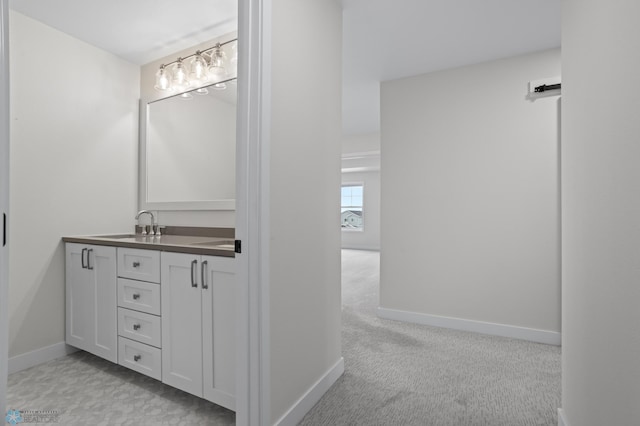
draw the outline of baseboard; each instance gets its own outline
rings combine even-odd
[[[559,346],[561,345],[561,333],[557,332],[501,324],[478,321],[433,315],[390,309],[379,307],[377,311],[378,316],[382,318],[412,323],[486,334],[512,338]]]
[[[11,374],[61,357],[77,351],[77,349],[68,345],[64,342],[60,342],[43,348],[9,358],[8,363],[8,373]]]
[[[562,408],[558,408],[558,426],[570,426],[569,422],[568,422],[564,413],[564,411]]]
[[[341,357],[336,364],[332,367],[313,385],[306,392],[275,424],[278,426],[296,426],[302,419],[321,398],[344,372],[344,359]]]

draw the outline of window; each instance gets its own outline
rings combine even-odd
[[[341,228],[344,230],[363,230],[363,184],[348,184],[341,187]]]

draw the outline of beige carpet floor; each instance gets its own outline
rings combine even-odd
[[[560,348],[518,340],[385,320],[376,317],[375,310],[378,304],[379,270],[379,253],[343,249],[343,335],[342,339],[345,373],[303,420],[301,425],[336,425],[497,426],[556,426],[561,389]]]

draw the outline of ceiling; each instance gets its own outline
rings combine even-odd
[[[343,45],[343,128],[345,134],[379,132],[379,82],[526,53],[560,46],[560,0],[343,0],[344,14]],[[237,0],[11,0],[11,8],[134,63],[143,64],[237,29]]]
[[[561,0],[343,0],[343,128],[346,135],[379,131],[379,82],[492,60],[560,46]]]
[[[237,0],[10,0],[10,8],[93,45],[110,52],[133,63],[141,65],[209,40],[237,29]]]

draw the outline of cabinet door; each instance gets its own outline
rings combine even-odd
[[[86,258],[88,250],[86,245],[67,243],[65,247],[66,279],[66,343],[80,349],[90,351],[93,332],[92,319],[93,301],[95,300],[94,287],[90,286],[92,272],[86,268]]]
[[[116,248],[104,246],[88,246],[88,269],[92,272],[90,284],[94,289],[95,298],[92,305],[94,330],[92,348],[89,352],[115,363],[118,357],[117,344],[117,281]]]
[[[235,314],[236,310],[235,273],[235,259],[222,257],[202,256],[201,272],[203,277],[202,289],[203,335],[203,398],[230,409],[235,410],[235,351],[236,343]]]
[[[162,382],[192,394],[202,397],[202,343],[201,310],[201,294],[199,268],[200,256],[178,253],[162,252],[161,257],[162,354]]]
[[[113,362],[117,362],[117,325],[116,302],[116,248],[110,247],[67,243],[66,251],[66,343],[106,359]]]

